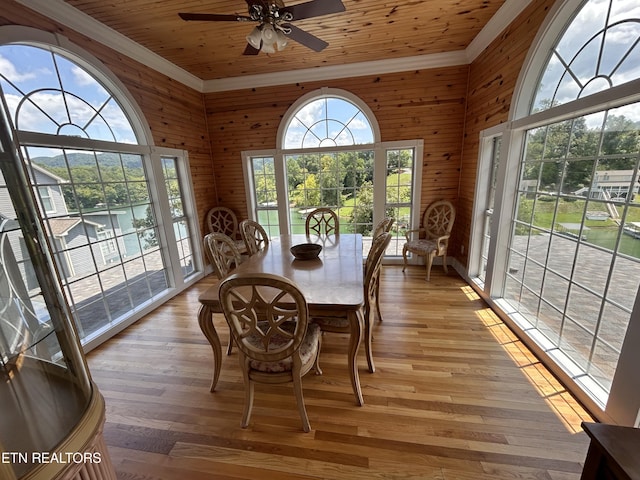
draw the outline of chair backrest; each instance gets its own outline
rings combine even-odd
[[[226,277],[232,269],[236,267],[241,261],[241,255],[236,246],[234,241],[228,236],[222,233],[216,233],[206,234],[203,241],[207,256],[214,269],[214,272],[219,279]]]
[[[395,220],[394,218],[390,217],[385,217],[376,225],[373,231],[372,237],[375,238],[381,234],[385,232],[389,232],[391,229]]]
[[[207,212],[206,216],[205,223],[208,228],[210,233],[221,233],[225,234],[233,239],[236,239],[238,234],[238,222],[235,213],[230,209],[226,207],[214,207]]]
[[[247,219],[242,221],[240,224],[240,232],[246,248],[249,255],[253,255],[268,246],[269,242],[269,238],[263,227],[258,223],[252,220]]]
[[[316,209],[307,215],[305,225],[305,230],[307,235],[313,234],[322,235],[339,234],[339,219],[336,213],[329,208],[322,207]]]
[[[293,282],[283,277],[265,273],[256,273],[252,274],[232,274],[220,283],[219,297],[224,314],[232,335],[240,351],[248,358],[263,362],[277,362],[289,357],[298,351],[305,336],[309,319],[307,303],[303,295]],[[292,322],[287,324],[288,328],[283,328],[283,323]]]
[[[365,295],[365,300],[367,301],[372,298],[376,291],[376,284],[379,280],[379,272],[382,264],[382,260],[387,247],[389,245],[392,235],[390,232],[384,232],[373,238],[372,245],[365,263],[364,281]]]
[[[456,213],[455,209],[451,202],[445,200],[441,200],[432,203],[427,208],[424,213],[422,221],[422,226],[426,232],[427,238],[432,239],[447,235],[451,233],[455,219]]]

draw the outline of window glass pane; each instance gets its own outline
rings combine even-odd
[[[125,313],[151,298],[147,290],[147,295],[130,294],[126,287],[129,280],[120,265],[124,260],[143,255],[146,249],[157,249],[156,221],[149,202],[148,184],[139,159],[132,162],[132,170],[126,161],[134,156],[103,152],[25,147],[25,157],[32,167],[31,172],[38,171],[38,178],[48,177],[50,181],[57,179],[66,189],[56,188],[56,183],[48,187],[51,195],[62,207],[52,218],[46,213],[43,219],[51,236],[51,244],[56,256],[64,285],[68,290],[73,308],[83,336],[90,335],[108,327]],[[125,170],[129,179],[136,178],[137,182],[108,182],[113,178],[120,180],[125,178]],[[147,264],[147,268],[165,270],[161,261],[153,265]],[[136,276],[148,274],[143,270],[137,270]],[[67,195],[74,195],[67,205]],[[191,254],[183,252],[185,259]]]
[[[386,252],[386,256],[401,256],[403,247],[406,240],[405,234],[413,216],[413,196],[415,153],[414,149],[387,150],[386,177],[386,198],[385,215],[396,219],[395,223],[391,230],[392,238]]]

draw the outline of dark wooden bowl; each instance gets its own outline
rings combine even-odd
[[[298,260],[310,260],[318,258],[319,255],[322,249],[321,245],[310,243],[305,243],[297,245],[291,247],[290,250],[294,257]]]

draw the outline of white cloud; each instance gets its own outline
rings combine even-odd
[[[93,77],[93,76],[84,70],[74,65],[71,70],[75,81],[78,85],[83,86],[90,86],[99,85]]]
[[[30,80],[37,77],[37,75],[35,71],[30,72],[23,74],[18,71],[13,63],[9,60],[1,55],[0,56],[0,71],[2,75],[12,82],[22,82],[26,80]]]

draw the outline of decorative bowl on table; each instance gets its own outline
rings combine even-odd
[[[306,243],[291,246],[290,250],[294,257],[298,260],[312,260],[318,258],[323,246],[319,245],[320,244]]]

